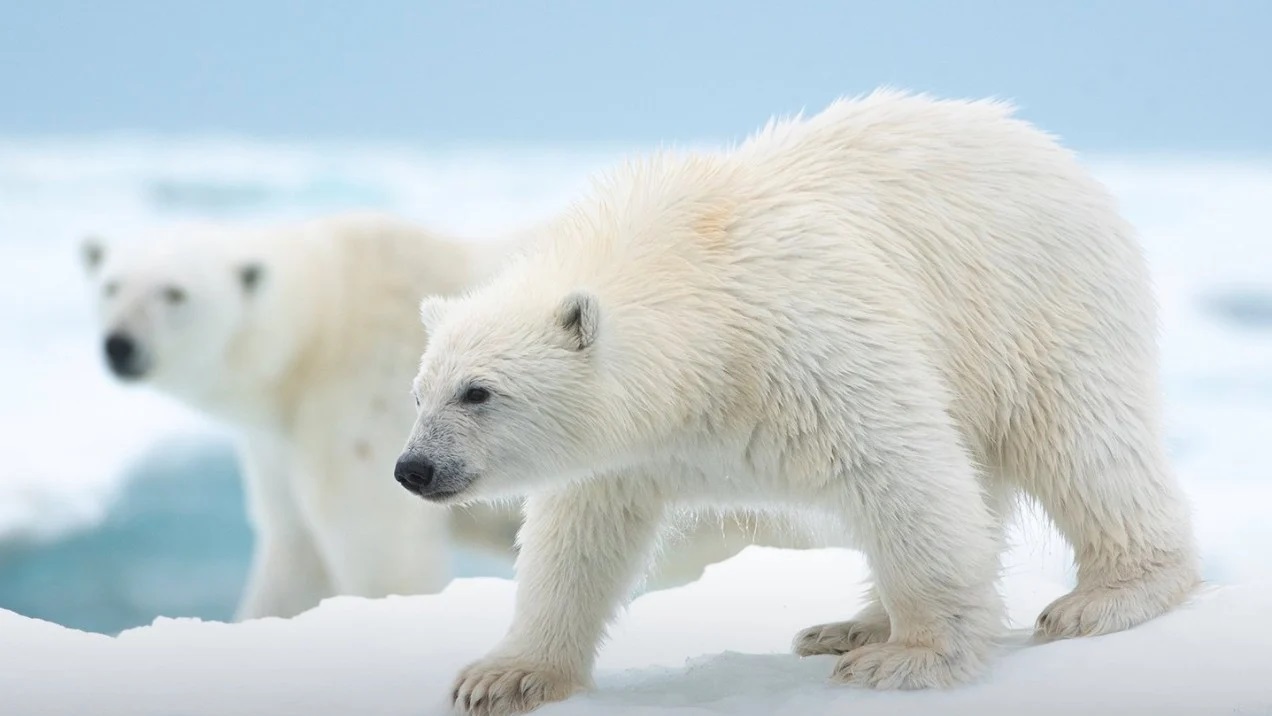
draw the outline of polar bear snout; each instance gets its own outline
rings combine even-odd
[[[466,489],[470,481],[464,478],[460,472],[443,464],[439,465],[418,451],[407,451],[400,456],[396,464],[394,474],[399,484],[411,493],[429,500],[441,502],[457,495]]]
[[[143,350],[134,338],[126,332],[120,331],[114,331],[106,336],[103,346],[104,354],[110,370],[118,377],[124,379],[137,379],[143,376],[147,368]]]
[[[431,461],[426,458],[404,454],[397,462],[395,469],[395,477],[402,486],[412,493],[422,495],[431,489],[434,482],[435,467]]]

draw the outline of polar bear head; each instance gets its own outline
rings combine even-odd
[[[728,178],[713,161],[700,160],[681,165],[670,155],[651,164],[634,163],[596,185],[600,195],[575,204],[560,217],[528,232],[521,251],[483,284],[460,297],[425,299],[420,308],[428,340],[412,390],[419,407],[416,423],[394,475],[407,490],[440,503],[498,499],[616,471],[692,446],[705,432],[718,433],[726,419],[740,439],[761,413],[760,369],[770,348],[751,326],[753,311],[735,291],[721,290],[722,278],[711,273],[725,253],[723,234],[734,206],[721,186]]]
[[[607,443],[604,434],[606,403],[605,390],[599,385],[603,315],[597,295],[579,288],[554,297],[545,291],[516,291],[513,300],[501,300],[507,291],[479,293],[460,298],[428,298],[420,307],[430,339],[412,389],[420,414],[395,472],[398,481],[411,492],[436,502],[461,502],[510,496],[532,488],[536,479],[572,475],[597,461],[597,450]]]
[[[81,246],[82,261],[93,286],[103,359],[112,374],[122,381],[146,383],[181,397],[198,399],[236,368],[230,355],[269,288],[270,276],[264,262],[246,255],[229,258],[224,241],[157,241],[109,246],[100,238],[89,238]]]

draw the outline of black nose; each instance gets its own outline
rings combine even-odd
[[[126,334],[115,332],[107,336],[104,347],[107,358],[111,366],[117,369],[128,366],[135,353],[136,347],[134,341]]]
[[[423,496],[430,493],[434,477],[435,469],[433,463],[426,458],[405,455],[399,458],[395,468],[395,478],[406,489],[414,494]]]

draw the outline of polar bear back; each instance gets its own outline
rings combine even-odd
[[[595,198],[578,204],[545,234],[539,251],[511,272],[494,294],[546,295],[585,286],[623,314],[605,351],[613,374],[631,377],[629,392],[647,405],[653,429],[704,414],[711,430],[751,431],[756,421],[773,421],[775,404],[783,405],[779,435],[806,433],[822,416],[863,398],[861,390],[840,390],[842,383],[884,376],[939,391],[980,459],[991,459],[1022,424],[1045,430],[1058,401],[1100,401],[1102,382],[1139,405],[1153,401],[1155,319],[1144,258],[1110,196],[1052,137],[1013,117],[1010,105],[989,101],[937,101],[918,96],[881,91],[864,99],[839,102],[814,117],[774,123],[730,152],[710,155],[664,154],[624,167],[606,179]],[[939,386],[915,371],[936,371]],[[832,392],[846,405],[830,407]]]

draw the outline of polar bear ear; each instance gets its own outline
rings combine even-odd
[[[595,342],[599,330],[600,316],[599,299],[593,294],[584,290],[575,290],[568,294],[557,309],[556,320],[559,326],[565,330],[572,346],[576,350],[584,350]]]
[[[79,249],[81,261],[86,271],[90,276],[94,275],[104,260],[106,251],[105,243],[99,236],[89,236],[82,239]]]
[[[255,262],[242,265],[238,268],[238,277],[241,285],[245,293],[250,294],[256,291],[264,277],[265,269],[261,264]]]
[[[442,296],[437,295],[433,295],[424,298],[420,305],[420,318],[426,332],[431,335],[445,312],[449,304],[448,299]]]

